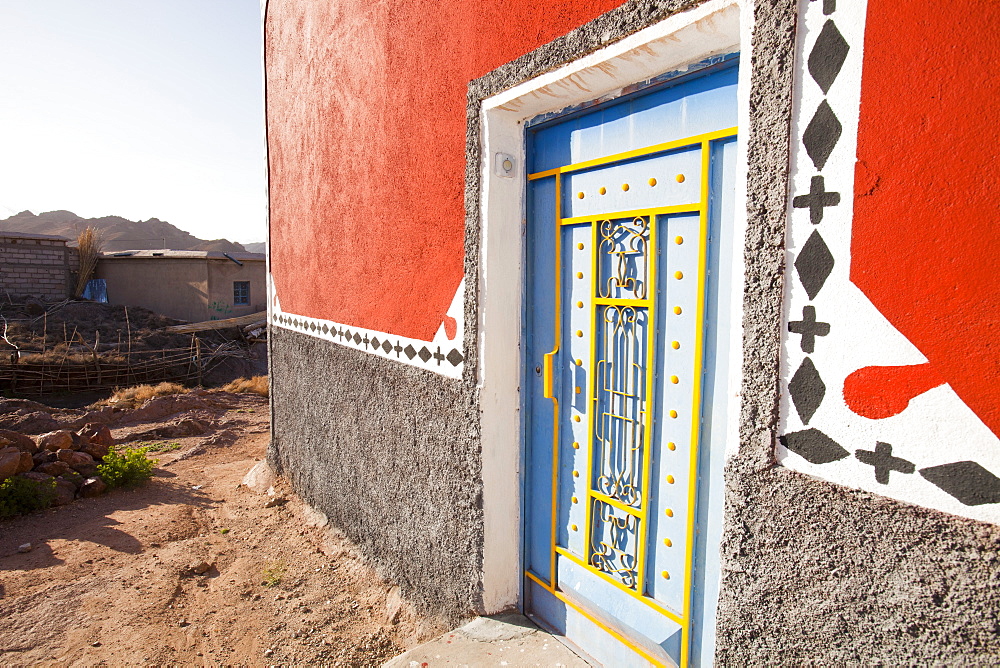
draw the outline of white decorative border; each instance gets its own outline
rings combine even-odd
[[[273,291],[274,281],[269,277],[268,285],[272,288],[270,315],[270,325],[310,336],[433,372],[450,378],[461,379],[464,368],[464,278],[459,286],[446,315],[456,320],[456,331],[454,337],[448,338],[443,321],[431,341],[424,341],[341,323],[284,312],[281,308],[279,298]]]
[[[927,361],[920,351],[891,325],[849,278],[855,170],[867,1],[859,0],[801,0],[792,132],[792,168],[788,215],[786,300],[783,327],[785,335],[781,373],[783,385],[777,459],[788,468],[851,487],[986,522],[1000,523],[1000,503],[965,504],[921,474],[928,469],[962,462],[1000,477],[1000,449],[998,439],[946,384],[914,398],[902,413],[879,421],[859,416],[848,408],[842,395],[845,377],[860,367],[921,364]],[[833,27],[849,47],[842,66],[825,93],[810,70],[810,59],[825,28],[828,46]],[[842,131],[827,159],[819,164],[809,155],[804,138],[822,104],[827,103]],[[806,256],[825,246],[833,263],[828,276],[813,283],[811,298],[797,263],[808,241],[812,244]],[[816,222],[806,200],[816,176],[823,176],[823,190],[840,196],[835,205],[829,198]],[[878,448],[896,460],[880,482],[871,463]],[[799,333],[804,321],[813,319],[827,328],[808,345]],[[825,444],[826,451],[796,446],[794,439],[804,434]],[[802,395],[806,389],[813,393],[812,400]]]

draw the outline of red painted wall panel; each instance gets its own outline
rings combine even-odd
[[[468,82],[621,4],[622,0],[564,0],[546,3],[533,0],[462,0],[373,2],[354,0],[269,0],[265,27],[270,198],[270,244],[273,279],[284,311],[430,341],[440,325],[463,275],[466,95]]]
[[[996,434],[1000,435],[1000,234],[1000,123],[995,112],[1000,93],[1000,45],[995,28],[1000,25],[1000,4],[994,0],[956,0],[946,3],[869,0],[865,41],[852,246],[851,279],[900,332],[930,360],[923,373],[933,385],[945,381]],[[875,373],[873,382],[889,382]],[[926,381],[910,393],[926,388]]]

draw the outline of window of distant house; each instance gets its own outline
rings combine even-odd
[[[234,281],[234,305],[250,305],[250,281]]]

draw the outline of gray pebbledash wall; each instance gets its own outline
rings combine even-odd
[[[753,42],[742,54],[752,62],[749,137],[748,229],[745,244],[744,360],[739,454],[726,465],[726,516],[722,550],[723,575],[718,614],[716,663],[729,666],[756,664],[915,664],[982,665],[1000,660],[1000,564],[997,553],[1000,529],[823,482],[777,466],[773,457],[778,425],[779,361],[795,29],[798,4],[795,0],[768,0],[755,4]],[[517,59],[470,83],[466,151],[466,218],[465,377],[460,382],[275,327],[270,332],[273,432],[270,460],[290,477],[296,489],[362,548],[421,607],[458,619],[481,606],[482,529],[479,401],[476,389],[480,221],[480,100],[583,55],[700,2],[633,0],[539,49]]]
[[[744,357],[739,454],[727,464],[725,525],[722,549],[723,574],[717,621],[716,663],[728,666],[814,663],[820,665],[990,665],[1000,660],[1000,562],[997,557],[999,528],[810,478],[777,465],[773,456],[778,427],[780,331],[788,177],[794,46],[797,4],[792,0],[773,0],[756,6],[750,95],[748,229],[744,250],[747,287],[744,303]]]
[[[456,621],[473,613],[480,605],[482,550],[481,478],[478,439],[478,408],[473,386],[275,326],[269,330],[273,431],[269,460],[287,476],[304,500],[327,515],[331,523],[343,531],[418,607]]]
[[[466,213],[464,379],[457,381],[273,326],[269,333],[272,409],[272,441],[268,460],[288,477],[297,491],[357,544],[406,595],[421,608],[457,620],[481,610],[483,524],[481,501],[482,482],[479,433],[479,400],[476,385],[480,228],[480,135],[479,100],[580,57],[699,2],[635,0],[470,83],[466,151],[465,209]]]

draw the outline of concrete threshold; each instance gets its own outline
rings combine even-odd
[[[593,666],[552,635],[540,629],[523,615],[512,613],[478,618],[461,627],[412,649],[384,663],[382,668],[416,668],[502,666],[514,668],[543,667],[589,668]]]

